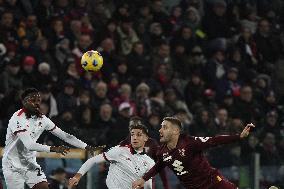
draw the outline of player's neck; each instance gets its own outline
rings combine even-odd
[[[144,148],[144,146],[142,146],[138,148],[132,148],[137,152],[142,152]]]
[[[172,140],[167,143],[167,146],[169,150],[171,150],[175,148],[176,148],[178,142],[179,136],[180,135],[173,137]]]

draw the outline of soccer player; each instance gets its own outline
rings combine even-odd
[[[174,172],[186,189],[235,189],[236,187],[222,176],[218,170],[210,166],[202,151],[208,148],[223,144],[235,142],[248,136],[251,127],[256,127],[252,124],[248,124],[244,129],[240,135],[207,137],[194,137],[181,134],[181,124],[180,120],[174,117],[165,117],[162,122],[160,131],[160,142],[164,144],[160,148],[158,154],[159,159],[154,166],[141,178],[132,183],[132,188],[137,189],[143,187],[144,183],[158,173],[162,169],[167,166]]]
[[[145,154],[145,149],[144,147],[145,143],[148,139],[147,133],[148,133],[147,129],[144,125],[140,124],[131,125],[129,130],[131,137],[131,144],[123,146],[119,145],[112,148],[108,151],[93,157],[86,161],[82,166],[78,172],[74,177],[70,179],[69,183],[69,187],[74,187],[72,186],[77,185],[82,176],[95,164],[109,161],[110,165],[106,181],[107,187],[110,189],[122,189],[131,188],[133,181],[139,178],[145,174],[155,163],[149,156]],[[145,184],[145,189],[152,189],[152,182],[150,178]]]
[[[62,146],[49,146],[40,144],[36,142],[42,133],[42,132],[46,130],[70,144],[76,147],[92,151],[97,149],[90,146],[73,136],[63,131],[59,128],[48,118],[40,112],[41,97],[37,89],[33,88],[30,88],[25,90],[21,96],[22,100],[23,108],[14,113],[9,121],[7,130],[6,139],[2,163],[3,173],[8,189],[24,189],[25,182],[31,189],[48,189],[48,185],[46,177],[41,168],[36,161],[36,152],[55,152],[64,155],[69,151],[69,148]]]
[[[153,159],[155,162],[157,159],[157,151],[159,147],[159,145],[157,141],[155,139],[148,136],[148,138],[147,142],[146,142],[144,147],[147,155]],[[167,177],[166,171],[163,169],[162,169],[159,174],[160,174],[160,177],[163,184],[164,189],[169,189],[169,183]],[[142,118],[141,118],[137,116],[133,116],[132,118],[131,116],[129,123],[129,127],[130,127],[135,124],[143,124],[144,126],[143,122]],[[126,145],[130,143],[130,137],[129,135],[126,139],[120,142],[120,145]],[[155,180],[153,178],[153,185],[155,184]]]

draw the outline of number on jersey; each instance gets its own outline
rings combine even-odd
[[[184,171],[184,166],[183,166],[181,161],[177,160],[175,160],[172,165],[174,168],[174,169],[177,173],[177,175],[182,175],[188,173],[188,171]]]

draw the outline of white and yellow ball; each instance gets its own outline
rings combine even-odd
[[[92,50],[85,52],[81,58],[81,64],[83,69],[89,72],[98,72],[101,68],[103,65],[103,58],[99,52],[97,51]]]

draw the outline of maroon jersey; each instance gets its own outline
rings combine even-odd
[[[229,136],[203,137],[197,137],[182,135],[180,135],[176,148],[171,150],[168,149],[166,144],[162,145],[159,150],[157,155],[158,159],[154,167],[147,172],[143,177],[144,180],[147,181],[165,167],[168,166],[176,175],[184,186],[188,189],[206,189],[210,188],[222,180],[223,178],[217,169],[211,167],[208,161],[203,154],[202,151],[208,148],[222,144],[232,143],[240,139],[239,135]]]

